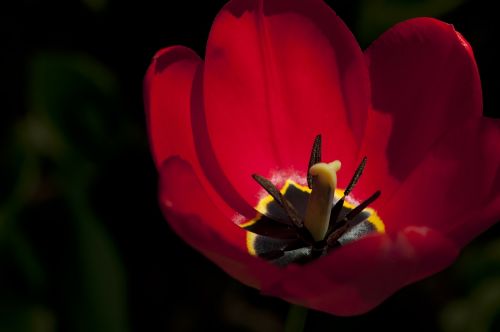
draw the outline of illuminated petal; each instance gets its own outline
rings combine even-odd
[[[190,49],[180,46],[175,46],[161,50],[155,55],[146,75],[144,85],[144,95],[151,146],[156,165],[160,167],[166,159],[174,155],[181,156],[192,163],[197,159],[192,138],[190,112],[191,87],[196,70],[202,65],[202,60]]]
[[[198,154],[201,150],[204,153],[209,152],[199,140],[195,143],[194,131],[197,130],[197,139],[200,133],[203,123],[204,115],[199,112],[204,110],[200,105],[201,94],[198,83],[203,67],[203,61],[191,50],[181,46],[174,46],[160,51],[155,55],[146,75],[144,85],[144,95],[151,146],[156,165],[160,167],[165,160],[173,156],[178,156],[189,162],[198,177],[212,198],[229,218],[235,214],[234,210],[247,215],[253,215],[253,209],[240,199],[235,189],[216,168],[199,162]]]
[[[246,231],[236,225],[222,213],[212,201],[210,196],[204,189],[192,168],[187,162],[177,157],[171,157],[164,162],[160,169],[160,205],[167,220],[175,232],[189,244],[205,255],[233,277],[248,285],[259,288],[263,286],[260,280],[273,280],[272,276],[277,268],[249,254],[246,245]]]
[[[281,0],[259,1],[234,0],[224,7],[215,20],[207,45],[204,84],[205,111],[209,138],[212,142],[214,153],[231,183],[236,183],[247,201],[255,204],[259,188],[250,177],[253,172],[272,179],[275,170],[291,170],[305,176],[312,141],[317,134],[322,134],[325,142],[324,160],[341,159],[345,169],[354,168],[356,152],[364,130],[366,114],[369,102],[368,76],[362,53],[351,33],[333,11],[321,1]]]

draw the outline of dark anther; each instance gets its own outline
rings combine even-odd
[[[332,245],[348,230],[350,226],[349,222],[352,220],[379,197],[381,193],[380,191],[376,191],[375,193],[371,195],[371,196],[349,212],[342,220],[336,223],[335,227],[331,227],[330,233],[326,235],[327,243],[330,247]]]
[[[291,221],[296,227],[301,228],[303,227],[303,221],[300,215],[294,207],[283,195],[274,185],[271,181],[257,174],[253,174],[252,176],[256,182],[258,182],[273,198],[284,210],[287,215]]]
[[[275,187],[273,183],[267,179],[257,174],[252,174],[252,178],[262,186],[273,198],[276,201],[281,205],[282,203],[280,198],[280,194],[279,190]]]
[[[334,227],[337,222],[338,219],[341,211],[342,211],[343,205],[345,200],[345,196],[340,199],[336,203],[332,209],[332,211],[330,216],[329,227],[330,228]]]
[[[309,173],[309,169],[314,165],[320,162],[321,162],[321,144],[322,142],[321,135],[317,135],[314,140],[309,161],[309,163],[307,173],[307,179],[308,187],[312,190],[313,176]]]
[[[331,247],[335,246],[338,241],[339,238],[349,229],[349,225],[347,221],[347,219],[344,224],[339,228],[338,228],[332,233],[328,236],[326,241],[328,246]]]
[[[349,220],[353,219],[379,197],[381,193],[379,189],[367,199],[360,204],[355,208],[348,213],[345,218]]]
[[[353,176],[344,193],[344,196],[348,196],[354,187],[357,183],[366,165],[367,159],[367,157],[365,156],[357,168]]]
[[[363,173],[364,168],[365,169],[367,158],[363,156],[363,159],[354,173],[351,180],[347,186],[346,190],[344,192],[344,197],[338,200],[334,207],[332,208],[332,212],[330,216],[330,231],[334,228],[338,228],[337,221],[344,205],[345,197],[350,194],[356,184]]]
[[[332,209],[329,225],[329,229],[338,228],[338,225],[336,225],[339,215],[343,207],[343,204],[345,200],[345,196],[348,196],[354,187],[357,183],[366,165],[367,157],[365,156],[357,168],[349,184],[344,192],[344,196],[338,201]]]

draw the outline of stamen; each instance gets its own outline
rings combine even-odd
[[[338,201],[337,201],[332,210],[330,218],[329,227],[330,228],[334,227],[335,223],[336,224],[339,217],[340,213],[342,210],[345,199],[345,196]]]
[[[360,204],[355,208],[348,213],[345,218],[349,220],[353,219],[366,208],[372,203],[380,196],[381,192],[382,191],[378,190],[367,199]]]
[[[338,239],[348,230],[349,226],[349,225],[346,221],[340,228],[336,229],[333,233],[329,235],[326,241],[328,246],[330,247],[334,247],[338,246]]]
[[[365,156],[357,168],[349,184],[344,192],[344,196],[336,203],[332,211],[330,219],[330,228],[334,227],[337,221],[345,200],[345,196],[348,196],[354,187],[357,183],[364,170],[367,161],[367,157]]]
[[[313,176],[310,172],[311,167],[320,162],[321,162],[321,148],[322,140],[321,135],[317,135],[315,138],[312,148],[308,166],[307,179],[308,186],[311,190],[312,189],[313,181]]]
[[[340,161],[336,160],[328,164],[321,161],[321,152],[322,139],[321,135],[317,135],[314,140],[311,151],[307,176],[307,183],[310,191],[302,186],[288,184],[282,189],[283,193],[269,180],[257,174],[252,175],[253,179],[263,187],[269,195],[258,203],[266,203],[264,210],[272,212],[276,203],[283,209],[287,218],[273,213],[265,213],[250,221],[244,228],[253,234],[248,243],[250,253],[255,254],[262,258],[273,261],[279,265],[286,265],[291,262],[304,264],[325,255],[330,251],[373,232],[384,232],[383,224],[376,214],[364,210],[380,196],[381,192],[377,191],[364,201],[354,208],[346,200],[358,182],[366,166],[367,156],[363,157],[352,177],[341,198],[334,203],[337,181],[337,173],[341,167]],[[259,245],[255,244],[255,239],[262,241]],[[256,233],[263,236],[256,238]],[[303,205],[307,198],[307,206]],[[291,202],[293,201],[297,209]]]
[[[357,183],[364,170],[367,161],[367,157],[365,156],[357,168],[353,176],[344,193],[344,196],[348,196],[354,187]]]
[[[332,232],[327,235],[327,241],[326,241],[329,246],[336,245],[337,240],[350,228],[349,221],[353,220],[359,214],[379,197],[381,193],[380,191],[376,191],[375,193],[371,195],[371,196],[349,212],[345,217],[332,228]]]
[[[291,203],[283,195],[274,185],[271,181],[257,174],[253,174],[252,176],[256,182],[258,182],[284,210],[290,220],[295,226],[299,228],[303,227],[304,223],[300,215]]]

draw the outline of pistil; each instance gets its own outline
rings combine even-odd
[[[341,165],[340,161],[336,160],[328,164],[324,163],[318,163],[312,166],[309,170],[310,175],[313,177],[312,184],[312,189],[307,206],[304,223],[305,226],[309,231],[315,241],[320,241],[324,239],[329,226],[331,213],[333,205],[333,199],[337,183],[337,179],[336,172],[340,170]]]

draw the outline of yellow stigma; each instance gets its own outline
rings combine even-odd
[[[341,167],[341,163],[338,159],[330,163],[318,163],[312,166],[309,170],[310,174],[314,177],[311,194],[308,203],[305,216],[304,224],[316,241],[320,241],[323,240],[328,229],[331,211],[333,204],[333,197],[337,184],[337,171],[339,171]]]
[[[336,173],[341,169],[341,163],[338,159],[328,164],[326,163],[319,163],[312,166],[309,170],[310,174],[314,176],[317,176],[321,183],[330,187],[330,188],[334,193],[337,185],[337,177]]]

